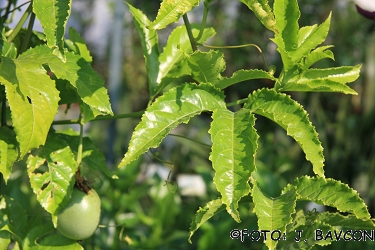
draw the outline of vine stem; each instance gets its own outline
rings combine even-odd
[[[227,103],[227,107],[229,107],[239,105],[247,102],[248,100],[248,98],[243,98],[245,99],[241,99],[233,102]]]
[[[198,35],[195,39],[195,41],[199,41],[202,38],[206,24],[209,8],[209,2],[208,4],[205,0],[204,7],[204,11],[201,24],[200,31]]]
[[[32,32],[35,20],[35,13],[32,12],[30,16],[30,18],[27,31],[24,38],[22,45],[19,51],[19,54],[22,54],[27,48],[28,47]]]
[[[6,11],[4,15],[2,16],[3,22],[4,24],[8,18],[9,14],[12,13],[16,10],[22,9],[20,8],[25,5],[30,4],[31,1],[28,1],[18,6],[15,6],[11,11],[10,8],[12,4],[12,1],[8,1],[8,6],[6,7]]]
[[[3,99],[0,101],[2,101],[1,112],[1,126],[6,126],[6,96],[4,95]]]
[[[201,145],[207,147],[211,147],[211,145],[195,140],[188,137],[176,134],[169,134],[167,135],[172,136],[182,138],[193,142]]]
[[[28,17],[32,12],[32,3],[31,1],[27,9],[24,13],[10,35],[8,37],[7,41],[9,42],[13,41],[13,40],[17,35],[22,28],[23,25],[26,21]]]
[[[190,42],[193,52],[197,50],[196,43],[194,37],[192,33],[192,29],[188,18],[187,14],[184,14],[183,17],[183,21],[184,19],[185,26],[187,30],[188,35]]]
[[[139,118],[143,115],[144,111],[140,111],[136,112],[130,113],[116,115],[110,116],[112,115],[103,116],[99,116],[92,120],[90,120],[90,122],[102,120],[112,120],[128,118]],[[52,125],[57,125],[76,124],[80,124],[80,119],[72,119],[68,120],[61,120],[53,121]]]
[[[203,46],[207,48],[214,49],[233,49],[249,47],[253,47],[257,48],[257,49],[260,53],[263,61],[267,69],[269,69],[269,67],[266,61],[262,51],[258,45],[254,44],[244,44],[240,45],[226,46],[215,46],[203,44],[200,44]]]
[[[83,130],[82,115],[82,109],[79,115],[79,139],[77,155],[77,169],[79,169],[80,173],[81,174],[82,174],[82,170],[80,166],[82,161],[83,141],[82,143],[83,134]]]

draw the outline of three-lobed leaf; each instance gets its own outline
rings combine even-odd
[[[311,123],[306,112],[299,103],[292,99],[288,96],[270,89],[262,89],[253,92],[249,97],[248,101],[245,105],[244,108],[250,109],[251,112],[267,117],[285,129],[288,135],[292,137],[298,142],[305,154],[307,159],[312,163],[314,173],[320,176],[324,176],[324,172],[323,168],[324,164],[323,148],[319,140],[318,135],[314,127]]]
[[[152,105],[148,107],[145,113],[143,114],[142,119],[133,132],[129,147],[127,152],[119,165],[121,167],[126,165],[136,159],[150,148],[158,146],[163,138],[174,128],[181,123],[187,123],[189,119],[199,114],[204,111],[211,111],[225,107],[224,97],[222,92],[210,85],[202,84],[198,86],[194,84],[184,84],[172,89],[155,100]]]
[[[255,163],[255,156],[258,146],[257,144],[258,136],[254,127],[255,123],[255,116],[245,109],[234,113],[226,109],[218,109],[213,112],[211,127],[209,131],[211,135],[212,145],[212,151],[209,158],[212,162],[213,167],[215,171],[214,182],[218,191],[221,193],[223,202],[226,206],[228,213],[238,222],[240,222],[240,216],[238,212],[238,203],[242,197],[246,196],[250,191],[249,180],[252,172],[256,170]]]

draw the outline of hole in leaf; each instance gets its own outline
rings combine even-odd
[[[31,105],[32,103],[31,99],[28,95],[27,97],[28,101]]]
[[[44,183],[41,188],[41,190],[43,190],[48,187],[48,186],[50,183],[50,181],[49,181],[45,183]]]

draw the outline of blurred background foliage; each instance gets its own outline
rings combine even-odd
[[[253,230],[257,229],[256,218],[252,212],[252,204],[240,205],[242,223],[238,224],[226,213],[220,213],[202,226],[192,238],[194,244],[189,244],[187,240],[190,223],[197,209],[219,196],[212,181],[213,173],[209,159],[210,147],[176,136],[168,136],[159,147],[125,168],[115,169],[126,151],[131,134],[139,119],[132,118],[114,121],[98,121],[85,125],[86,133],[107,157],[109,167],[119,176],[119,180],[110,180],[96,172],[88,176],[102,198],[102,226],[93,237],[82,242],[84,249],[264,249],[263,243],[230,239],[229,232],[234,228]],[[363,64],[361,76],[352,86],[358,92],[358,96],[324,93],[288,93],[303,105],[316,129],[323,144],[326,161],[326,176],[339,180],[356,189],[366,202],[373,217],[375,216],[375,135],[374,131],[375,117],[375,40],[374,23],[358,15],[352,2],[340,0],[307,0],[299,2],[301,11],[300,26],[321,24],[333,10],[332,23],[328,39],[325,43],[334,45],[335,61],[325,60],[315,67],[326,67]],[[304,174],[313,175],[311,164],[307,162],[297,143],[287,136],[280,127],[258,116],[257,129],[260,136],[255,178],[259,179],[261,188],[272,197],[278,196],[287,183]],[[207,25],[214,28],[218,34],[208,43],[212,45],[235,45],[253,43],[261,48],[269,65],[276,65],[276,75],[281,69],[281,61],[275,46],[269,39],[273,34],[265,29],[248,8],[237,1],[215,0],[211,5]],[[113,103],[117,114],[144,110],[148,101],[147,78],[142,49],[128,9],[124,7],[125,12],[121,18],[123,26],[121,80],[112,93],[118,93],[118,101]],[[110,29],[117,8],[116,1],[102,1],[74,0],[71,24],[83,35],[94,57],[94,67],[108,83],[111,76],[110,54],[112,34],[118,31]],[[24,164],[20,162],[14,169],[14,174],[6,187],[6,193],[11,197],[22,197],[22,207],[33,215],[46,214],[37,202],[29,187]],[[223,49],[227,64],[225,75],[229,76],[238,69],[265,68],[261,55],[254,47],[238,49]],[[203,114],[186,125],[181,125],[172,134],[181,135],[205,144],[210,144],[209,130],[210,114]],[[274,83],[267,81],[250,81],[232,86],[225,91],[228,102],[243,98],[256,89],[263,87],[272,87]],[[152,21],[155,17],[161,1],[138,0],[129,2],[144,12]],[[204,182],[190,183],[195,193],[185,193],[179,178],[185,176],[189,182],[199,175]],[[167,37],[175,25],[159,32],[160,51],[166,42]],[[202,5],[189,14],[190,21],[199,23],[203,10]],[[373,242],[345,242],[347,248],[369,247],[374,246]],[[105,25],[106,32],[97,37],[93,36],[95,26],[98,22]],[[327,249],[340,249],[344,246],[342,241],[331,245]],[[98,16],[98,4],[105,5],[106,9],[100,9],[103,16]],[[66,116],[74,114],[73,106]],[[300,204],[302,208],[308,209],[305,204]],[[60,125],[55,129],[64,129]],[[65,116],[62,108],[61,117]]]

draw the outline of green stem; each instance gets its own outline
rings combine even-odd
[[[227,107],[229,107],[239,105],[247,102],[248,100],[248,98],[244,98],[246,99],[241,99],[233,102],[227,103]]]
[[[20,10],[22,6],[29,4],[32,1],[28,1],[20,5],[15,7],[11,10],[10,9],[11,4],[12,6],[12,1],[8,1],[8,6],[7,6],[5,14],[2,16],[3,22],[4,24],[8,18],[9,14],[12,13],[17,10]]]
[[[3,190],[3,175],[4,174],[0,173],[0,197],[1,199],[4,193],[5,195],[5,192]]]
[[[269,67],[266,61],[262,51],[259,46],[258,46],[255,44],[245,44],[241,45],[227,46],[213,46],[204,44],[200,44],[203,46],[207,48],[216,49],[233,49],[249,47],[253,47],[257,48],[257,49],[260,53],[262,57],[262,59],[267,69],[269,69]]]
[[[17,35],[22,28],[23,25],[26,21],[28,17],[32,11],[32,3],[30,3],[30,4],[25,12],[10,35],[9,36],[7,40],[9,42],[13,41],[13,40]]]
[[[206,147],[211,147],[211,145],[201,142],[195,140],[185,136],[174,134],[169,134],[167,135],[181,138],[188,140],[189,140],[196,143]]]
[[[209,8],[209,4],[205,2],[204,5],[204,12],[201,24],[200,31],[198,35],[195,39],[195,41],[199,41],[202,38],[206,24]]]
[[[1,126],[6,126],[6,99],[5,94],[2,101],[1,112]]]
[[[136,112],[124,114],[109,116],[111,115],[103,116],[99,116],[89,122],[95,121],[104,120],[112,120],[128,118],[140,118],[144,112],[145,111],[140,111]],[[80,124],[80,119],[73,119],[69,120],[61,120],[53,121],[52,125],[57,125],[76,124]]]
[[[8,2],[5,13],[2,17],[2,23],[5,23],[8,18],[8,15],[11,13],[10,8],[12,4],[12,1],[8,1]]]
[[[18,53],[21,54],[25,51],[27,50],[31,37],[35,20],[35,13],[32,12],[30,16],[28,27],[27,31],[23,40],[22,46],[21,47]]]
[[[183,21],[184,19],[185,26],[187,30],[188,35],[192,48],[193,51],[196,51],[197,50],[196,43],[194,37],[192,33],[192,29],[190,23],[188,19],[187,14],[184,14],[183,17]]]
[[[82,160],[83,142],[83,128],[82,117],[82,113],[80,113],[79,123],[80,127],[80,133],[78,149],[77,154],[77,159],[76,161],[77,165],[77,169],[79,168],[81,177],[83,174],[83,167],[80,167]]]

